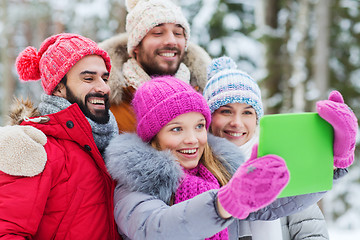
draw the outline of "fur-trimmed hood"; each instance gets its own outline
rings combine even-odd
[[[111,98],[110,96],[111,103],[118,104],[122,101],[122,94],[125,81],[122,71],[123,65],[129,58],[127,51],[127,41],[128,37],[127,33],[121,33],[104,41],[98,44],[100,47],[106,51],[107,51],[111,59],[112,67],[109,80],[109,84],[111,89]],[[193,43],[189,42],[187,51],[185,55],[183,63],[187,66],[190,71],[191,77],[190,75],[191,80],[190,81],[191,85],[199,87],[199,91],[202,91],[206,84],[207,80],[207,76],[206,69],[211,61],[210,57],[204,49],[197,45]]]
[[[32,177],[42,172],[45,166],[47,159],[47,155],[43,146],[47,143],[47,138],[43,132],[31,126],[19,126],[24,119],[24,117],[35,117],[41,115],[33,105],[30,100],[16,99],[11,108],[9,115],[8,124],[12,126],[0,127],[0,171],[4,172],[10,175],[17,176],[25,176]]]
[[[132,191],[137,191],[152,195],[157,197],[165,202],[169,203],[171,196],[176,190],[183,173],[182,169],[170,151],[159,151],[150,146],[150,144],[143,142],[136,134],[130,133],[126,133],[114,137],[105,151],[105,161],[109,172],[113,179],[117,180],[120,185]],[[242,153],[237,146],[225,139],[208,134],[208,142],[211,148],[231,174],[245,161]]]
[[[41,115],[39,111],[38,110],[29,99],[24,100],[15,98],[13,104],[11,105],[8,120],[8,124],[11,125],[20,125],[24,118],[25,117],[31,118],[32,117],[37,117]]]

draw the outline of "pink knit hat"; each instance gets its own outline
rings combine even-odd
[[[104,59],[107,69],[110,73],[111,65],[109,55],[104,50],[100,49],[94,41],[79,35],[66,33],[55,35],[48,38],[42,43],[38,52],[37,52],[35,48],[30,46],[28,47],[20,53],[16,60],[16,67],[21,81],[35,81],[40,79],[45,92],[50,95],[61,80],[66,74],[79,60],[88,55],[99,55]]]
[[[162,76],[160,77],[156,77],[140,86],[135,93],[132,103],[137,119],[137,133],[142,140],[148,143],[161,129],[164,126],[173,119],[182,114],[190,112],[198,112],[204,115],[206,122],[206,128],[209,127],[211,120],[211,115],[210,110],[203,96],[194,90],[192,86],[176,78],[169,76]]]

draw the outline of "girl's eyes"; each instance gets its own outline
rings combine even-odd
[[[225,110],[221,110],[220,113],[225,115],[229,115],[232,114],[232,111],[227,109],[223,109]],[[251,115],[255,114],[254,112],[249,110],[246,110],[241,114],[246,115]]]
[[[219,112],[222,114],[231,114],[231,111],[227,109],[224,109]]]
[[[176,132],[180,132],[181,131],[181,127],[176,127],[174,128],[173,128],[169,131]]]
[[[252,115],[254,113],[251,111],[244,111],[244,114],[247,115]]]
[[[181,127],[175,127],[169,130],[172,132],[179,132],[183,130]],[[194,128],[198,129],[202,129],[205,128],[205,124],[202,123],[195,126],[197,127]]]

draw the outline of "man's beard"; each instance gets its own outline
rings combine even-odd
[[[110,105],[107,93],[103,95],[99,93],[90,93],[85,96],[85,98],[84,102],[80,99],[76,97],[70,89],[66,86],[66,93],[67,97],[66,99],[71,103],[77,103],[84,115],[89,118],[95,122],[100,124],[104,124],[108,123],[110,118],[109,111]],[[105,102],[105,109],[103,110],[94,110],[98,112],[97,116],[96,114],[91,113],[86,104],[88,102],[88,98],[90,98],[91,97],[103,97]]]
[[[183,61],[184,55],[180,56],[179,61],[176,66],[171,66],[171,65],[175,64],[173,62],[169,62],[168,65],[169,67],[165,69],[160,66],[153,61],[151,61],[149,56],[144,53],[142,53],[142,57],[140,61],[142,61],[140,63],[145,72],[150,76],[154,76],[175,75],[179,68],[181,62]],[[177,48],[165,48],[161,50],[176,50],[178,55],[180,55],[181,51]],[[154,54],[157,56],[158,52],[157,50]],[[145,62],[144,60],[145,57]]]

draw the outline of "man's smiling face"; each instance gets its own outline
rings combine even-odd
[[[137,62],[149,76],[158,75],[174,75],[177,71],[181,62],[183,59],[185,51],[186,40],[184,30],[180,25],[171,23],[167,23],[163,24],[160,24],[150,30],[140,43],[134,50]]]
[[[71,103],[77,103],[84,114],[86,116],[98,123],[107,123],[109,120],[109,106],[110,108],[109,100],[110,88],[107,83],[109,75],[103,58],[97,55],[89,55],[80,60],[70,69],[66,75],[67,80],[65,86],[60,86],[54,93],[54,95],[62,97],[66,99]]]

